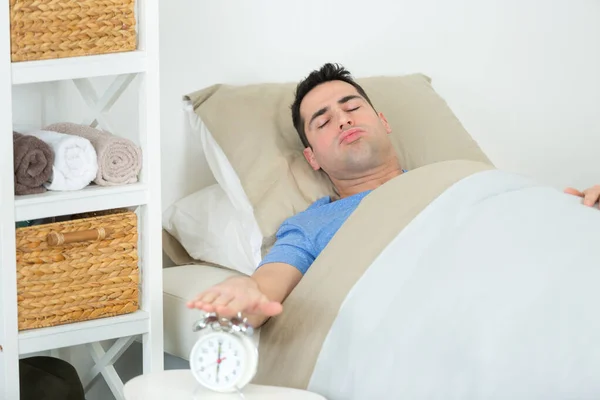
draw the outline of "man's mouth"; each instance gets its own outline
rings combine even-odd
[[[361,136],[364,131],[362,129],[358,128],[352,128],[345,131],[340,134],[340,143],[350,143],[356,140]]]

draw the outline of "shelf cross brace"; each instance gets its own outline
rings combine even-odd
[[[89,109],[88,114],[83,118],[82,125],[88,125],[95,128],[100,125],[100,127],[112,133],[115,133],[110,123],[106,114],[112,107],[127,88],[136,76],[136,74],[118,75],[100,98],[89,79],[85,78],[72,80]]]
[[[125,337],[119,339],[112,345],[108,351],[105,351],[101,344],[97,342],[86,345],[95,365],[82,381],[85,393],[87,393],[101,374],[104,378],[109,388],[117,400],[125,400],[123,389],[124,385],[114,367],[114,364],[135,340],[135,336]]]

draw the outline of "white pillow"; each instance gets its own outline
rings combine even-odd
[[[227,194],[220,185],[216,184],[202,189],[175,202],[163,214],[163,228],[178,240],[192,258],[217,264],[240,272],[249,275],[253,273],[260,260],[260,245],[262,238],[254,217],[249,219],[247,213],[241,212],[234,207]]]
[[[246,236],[248,241],[245,245],[253,255],[257,265],[262,259],[262,252],[263,236],[260,230],[259,224],[254,215],[254,209],[245,191],[235,170],[227,157],[199,116],[194,111],[191,101],[183,100],[184,109],[187,116],[187,123],[186,127],[192,140],[200,143],[208,165],[215,179],[228,197],[231,205],[235,211],[237,216],[242,220],[249,230]]]

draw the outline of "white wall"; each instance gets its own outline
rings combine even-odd
[[[447,101],[466,127],[497,166],[526,174],[557,187],[572,185],[582,187],[600,183],[600,2],[596,0],[315,0],[293,1],[255,0],[204,1],[192,0],[162,0],[161,5],[163,172],[163,207],[212,181],[198,150],[190,148],[190,139],[184,136],[180,100],[182,95],[217,82],[244,83],[267,81],[297,81],[324,62],[341,62],[357,76],[422,72],[432,77],[435,88]]]
[[[218,82],[242,84],[269,81],[297,81],[325,62],[341,62],[356,76],[422,72],[432,77],[435,88],[446,100],[465,126],[497,166],[522,173],[560,188],[569,185],[583,188],[600,182],[600,0],[322,0],[287,1],[257,0],[200,1],[196,0],[161,0],[160,4],[161,32],[163,209],[180,198],[214,181],[198,147],[185,132],[181,101],[183,95]],[[78,120],[85,108],[71,81],[46,85],[48,96],[40,96],[39,87],[18,87],[15,96],[15,117],[17,124],[34,127],[64,119]],[[114,106],[109,116],[119,134],[135,138],[137,116],[135,82]],[[95,79],[99,93],[111,79]],[[70,102],[67,108],[57,106],[55,98]]]

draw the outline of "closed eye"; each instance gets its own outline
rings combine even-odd
[[[355,111],[360,108],[360,106],[358,106],[351,109],[348,109],[348,113],[349,112]]]
[[[328,119],[327,121],[326,121],[322,124],[319,126],[318,125],[318,129],[320,129],[324,127],[329,121]]]

